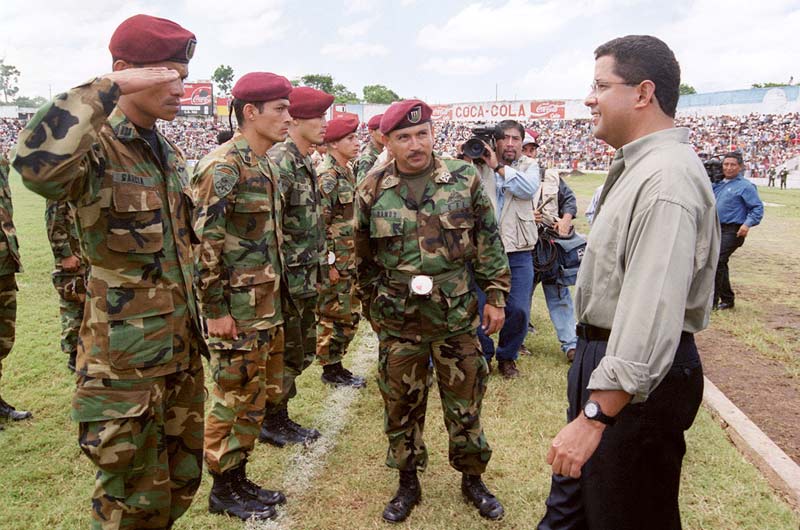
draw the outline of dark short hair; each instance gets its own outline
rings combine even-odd
[[[743,165],[743,157],[741,152],[737,151],[731,151],[733,152],[729,152],[724,155],[723,160],[727,158],[732,158],[736,159],[739,165]]]
[[[498,131],[502,131],[503,133],[508,129],[517,129],[520,133],[521,138],[525,138],[525,132],[524,128],[520,123],[515,120],[503,120],[497,124],[496,129]]]
[[[615,60],[615,73],[627,83],[637,84],[650,79],[655,85],[655,96],[662,111],[670,117],[674,117],[679,97],[680,81],[680,67],[671,49],[662,41],[655,37],[647,35],[629,35],[624,37],[616,38],[601,45],[595,51],[595,59],[605,56],[612,56]]]
[[[240,127],[244,123],[243,109],[247,104],[251,104],[255,106],[259,112],[263,112],[263,107],[265,102],[253,102],[242,100],[243,99],[234,98],[231,105],[238,123]]]

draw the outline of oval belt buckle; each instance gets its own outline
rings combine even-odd
[[[333,251],[329,251],[327,257],[327,261],[328,265],[332,265],[335,264],[336,260],[336,256],[334,252]]]
[[[431,276],[423,275],[415,275],[411,277],[410,286],[412,293],[419,296],[427,296],[433,291],[433,280]]]

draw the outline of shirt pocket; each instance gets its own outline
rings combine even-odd
[[[308,206],[316,203],[314,195],[314,191],[312,186],[306,183],[298,182],[293,182],[288,202],[292,206]]]
[[[352,189],[343,188],[339,190],[338,197],[339,202],[341,205],[341,215],[343,219],[350,220],[354,218],[354,194]]]
[[[528,247],[532,247],[536,244],[538,237],[538,230],[533,211],[526,208],[519,208],[516,213],[516,246],[521,248]]]
[[[257,240],[262,238],[266,232],[275,230],[274,221],[272,217],[273,206],[269,195],[244,192],[238,194],[228,224],[228,232],[240,238],[251,240]]]
[[[271,266],[260,266],[258,267],[232,269],[230,280],[230,308],[231,316],[237,320],[251,320],[274,317],[276,313],[276,299],[278,287],[277,276]]]
[[[403,249],[403,219],[397,218],[372,217],[370,221],[370,237],[375,243],[376,248],[374,254],[376,260],[386,268],[390,269],[394,269],[398,266]]]
[[[370,319],[376,321],[380,327],[395,331],[406,331],[405,326],[406,321],[411,315],[407,314],[407,304],[409,293],[409,289],[407,283],[384,280],[379,282],[375,291],[375,295],[374,299],[370,305]]]
[[[169,289],[150,287],[108,287],[106,296],[109,327],[109,362],[117,370],[145,369],[168,363],[173,359],[173,326],[171,314],[175,311],[172,294]]]
[[[472,215],[472,210],[457,210],[445,213],[439,215],[439,219],[442,230],[442,235],[444,246],[447,253],[447,257],[452,261],[458,260],[471,259],[476,253],[475,246],[472,240],[472,233],[474,226],[474,219]]]
[[[130,185],[115,185],[112,189],[112,202],[108,218],[108,224],[107,245],[110,250],[125,253],[154,253],[160,251],[163,247],[162,198],[156,189]]]
[[[462,275],[442,282],[439,287],[444,304],[446,326],[449,331],[459,331],[466,328],[473,328],[477,326],[477,322],[473,322],[478,314],[478,307],[477,298],[474,292],[470,287],[469,277],[466,272]]]

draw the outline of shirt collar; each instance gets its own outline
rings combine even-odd
[[[676,143],[689,143],[689,129],[682,127],[673,127],[649,134],[631,142],[618,149],[615,155],[615,158],[623,157],[628,168],[653,150],[663,145]]]

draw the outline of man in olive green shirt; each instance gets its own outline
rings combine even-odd
[[[703,375],[693,335],[708,325],[720,236],[712,190],[703,167],[688,141],[689,130],[674,128],[681,70],[671,50],[661,41],[651,36],[629,36],[610,41],[596,49],[595,81],[585,103],[591,110],[594,135],[617,149],[600,200],[576,286],[575,301],[579,340],[575,360],[568,377],[569,423],[554,439],[547,458],[554,475],[546,513],[538,528],[680,529],[678,491],[682,459],[685,452],[683,432],[691,426],[702,398]]]

